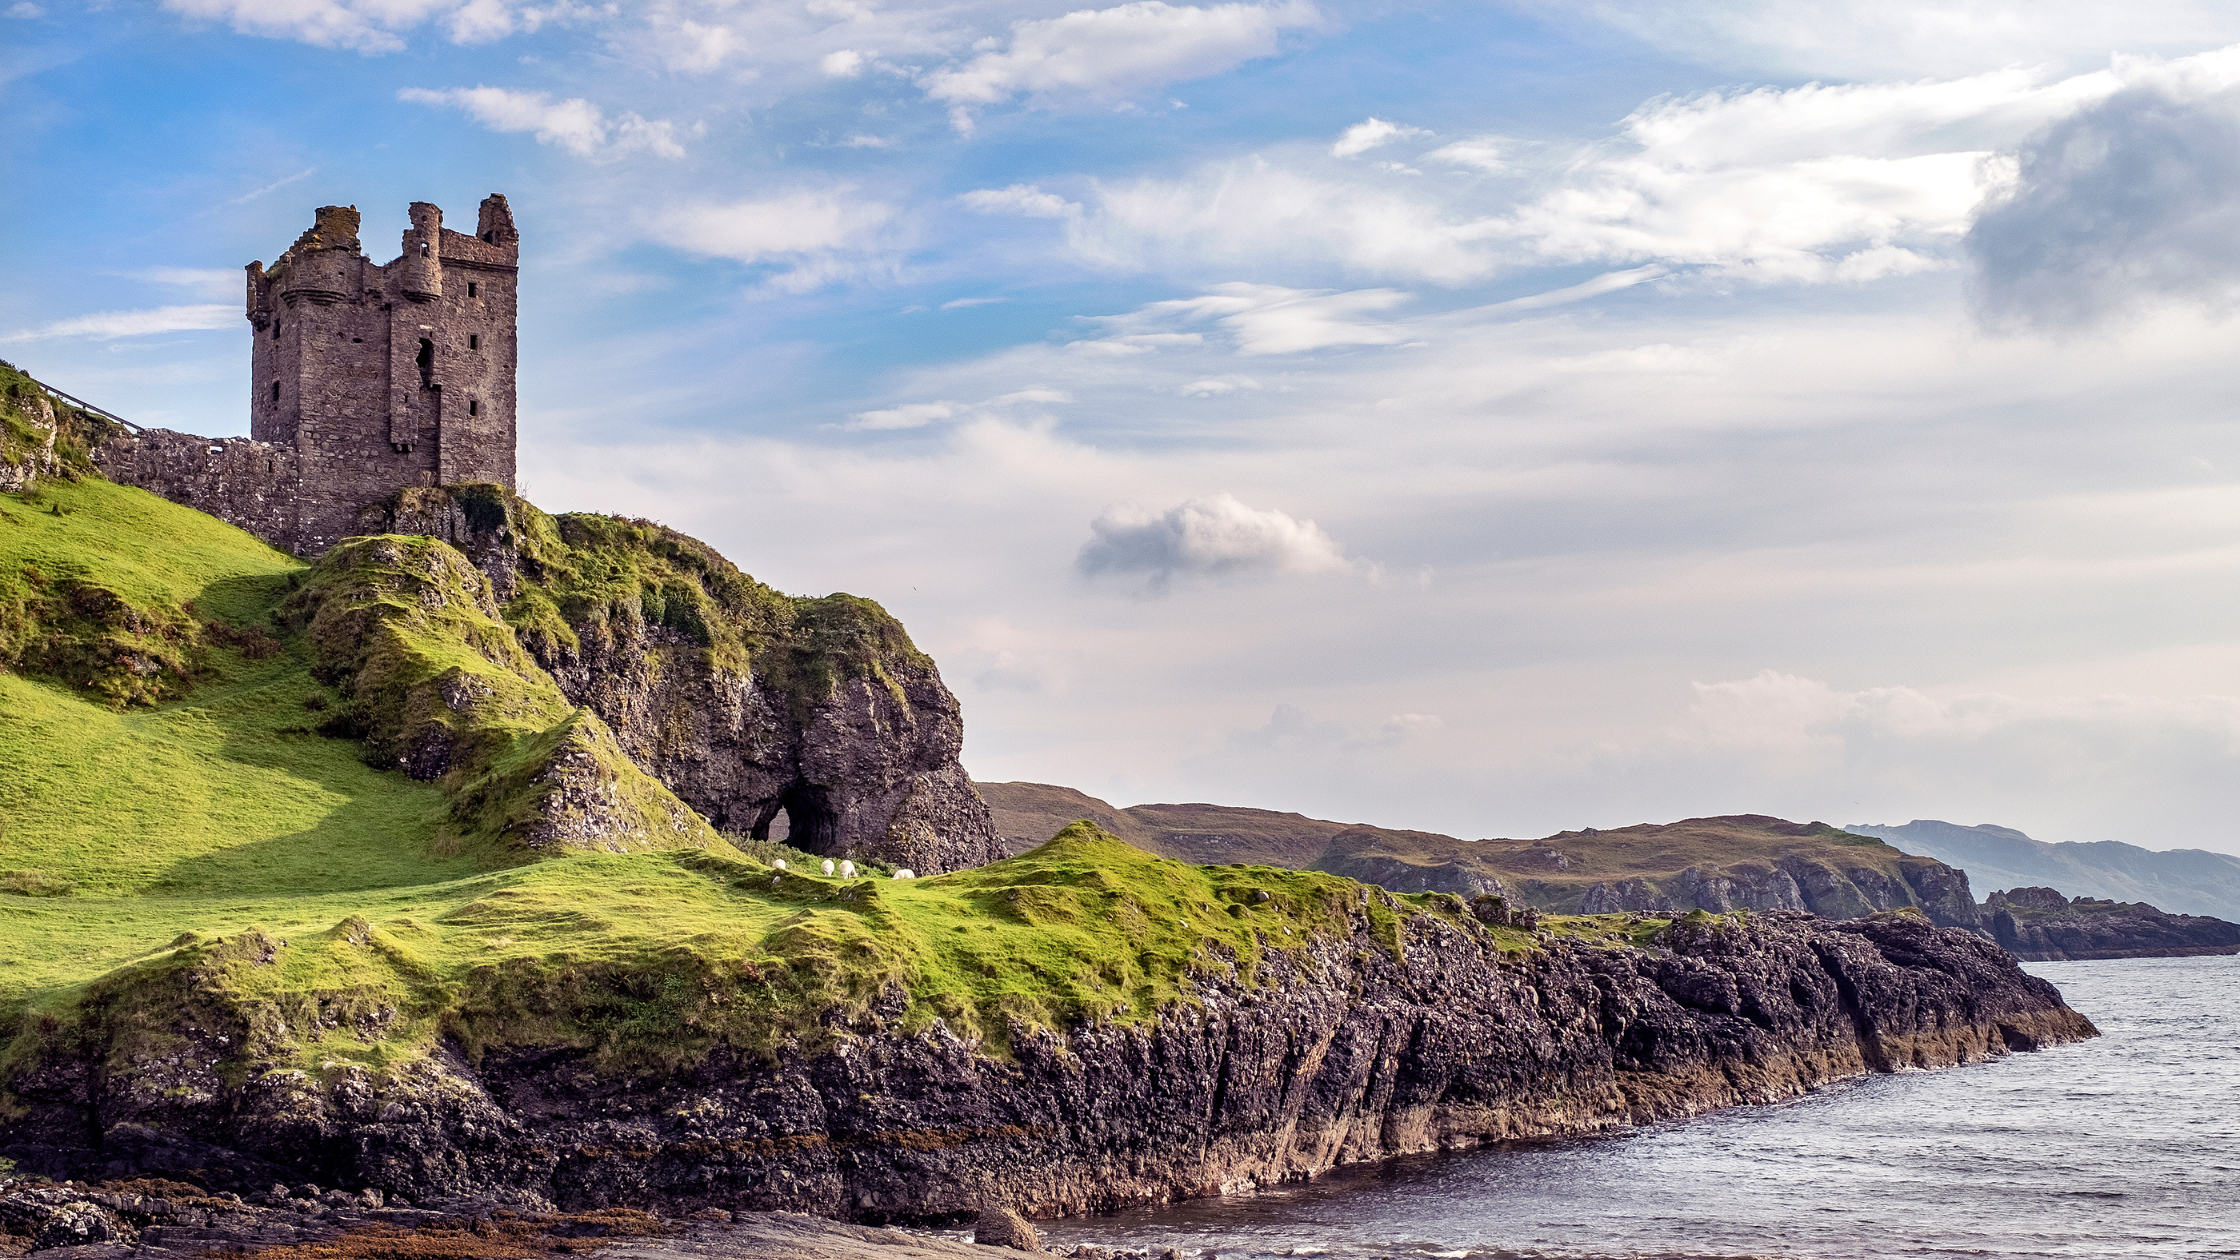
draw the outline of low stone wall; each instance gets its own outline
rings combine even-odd
[[[239,526],[274,546],[296,553],[325,549],[307,537],[300,458],[294,449],[245,438],[206,438],[159,428],[119,434],[92,450],[93,461],[110,480],[146,490]]]

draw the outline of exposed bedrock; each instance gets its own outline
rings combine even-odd
[[[650,522],[586,515],[550,517],[497,486],[406,491],[361,515],[360,529],[436,536],[460,548],[488,574],[524,644],[571,701],[597,712],[634,760],[719,828],[765,838],[783,813],[788,843],[819,853],[868,859],[929,874],[980,865],[1007,855],[961,764],[962,712],[931,658],[916,649],[899,623],[873,602],[853,596],[787,597],[754,581],[705,544]]]
[[[1637,878],[1595,884],[1586,891],[1579,912],[1593,914],[1627,911],[1661,913],[1699,909],[1720,913],[1741,910],[1805,910],[1832,918],[1850,918],[1906,907],[1917,907],[1937,925],[1980,930],[1979,916],[1965,872],[1928,859],[1901,856],[1896,877],[1863,865],[1845,868],[1801,855],[1790,855],[1771,863],[1738,863],[1722,867],[1693,866],[1660,880]]]
[[[1238,1190],[1312,1175],[1338,1165],[1517,1137],[1577,1133],[1792,1097],[1821,1083],[1872,1071],[1945,1067],[2096,1035],[2091,1023],[1989,941],[1902,915],[1840,924],[1777,911],[1736,919],[1682,920],[1652,948],[1592,948],[1560,941],[1504,958],[1489,932],[1437,914],[1406,917],[1396,952],[1359,915],[1357,930],[1296,951],[1268,950],[1256,986],[1209,959],[1195,997],[1148,1024],[1015,1031],[1005,1058],[932,1026],[908,1035],[889,1022],[904,1006],[899,992],[817,1046],[786,1049],[773,1062],[720,1051],[691,1068],[655,1078],[599,1072],[573,1053],[424,1058],[386,1078],[341,1069],[323,1083],[291,1071],[219,1075],[192,1053],[117,1080],[58,1061],[18,1076],[6,1150],[31,1170],[96,1176],[197,1168],[206,1180],[258,1187],[275,1180],[382,1189],[423,1203],[472,1194],[531,1206],[790,1209],[853,1219],[961,1218],[994,1201],[1042,1216]]]

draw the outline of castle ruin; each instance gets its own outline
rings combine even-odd
[[[118,438],[95,453],[107,476],[223,518],[299,555],[317,555],[349,535],[384,527],[365,518],[403,488],[490,482],[512,489],[515,483],[518,235],[504,195],[484,199],[473,236],[444,228],[439,207],[412,202],[399,258],[378,266],[361,251],[356,207],[320,207],[313,225],[270,266],[246,265],[246,315],[252,329],[250,439],[210,439],[158,429]]]

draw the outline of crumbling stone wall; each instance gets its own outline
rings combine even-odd
[[[356,207],[320,207],[313,225],[271,266],[247,264],[245,313],[252,328],[250,440],[202,438],[160,430],[114,440],[96,456],[107,475],[219,516],[299,555],[318,555],[355,531],[358,512],[404,488],[482,482],[514,487],[519,234],[502,194],[483,201],[474,236],[446,229],[438,206],[413,202],[398,259],[376,266],[360,249]]]
[[[97,466],[110,480],[138,487],[232,523],[277,546],[295,549],[292,542],[303,537],[302,509],[304,502],[300,456],[292,447],[245,438],[212,439],[161,429],[117,434],[91,452]]]

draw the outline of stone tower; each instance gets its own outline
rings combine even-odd
[[[356,207],[321,207],[312,226],[270,267],[248,263],[246,313],[253,330],[251,437],[297,454],[297,550],[317,553],[352,532],[358,510],[405,487],[493,482],[512,489],[515,479],[518,237],[505,197],[495,194],[483,201],[473,236],[445,229],[437,206],[412,202],[399,258],[377,266],[360,251]]]

